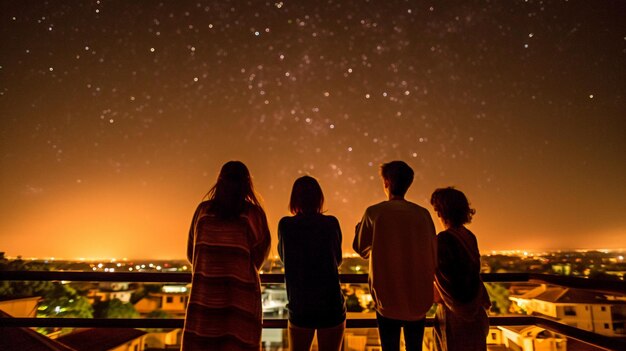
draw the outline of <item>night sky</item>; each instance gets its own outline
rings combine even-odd
[[[350,252],[354,226],[367,206],[385,199],[378,171],[380,163],[402,158],[414,168],[417,176],[407,198],[432,210],[427,200],[436,187],[455,185],[467,195],[478,213],[470,227],[476,234],[482,251],[514,249],[626,248],[626,1],[339,1],[39,1],[0,1],[0,250],[10,256],[79,258],[184,258],[189,223],[196,206],[214,182],[223,162],[237,158],[248,165],[268,214],[275,253],[277,221],[286,214],[292,182],[305,173],[317,178],[325,192],[327,213],[337,216],[344,231],[344,251]]]

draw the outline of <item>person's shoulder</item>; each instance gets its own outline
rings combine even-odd
[[[475,234],[470,230],[467,228],[465,228],[465,230],[467,234],[471,239],[473,241],[477,244],[477,238]]]
[[[437,244],[441,247],[448,247],[452,244],[456,243],[456,240],[451,232],[450,232],[446,230],[439,232],[436,237]]]
[[[430,213],[428,209],[416,203],[410,201],[406,201],[408,207],[412,209],[411,210],[424,216],[429,216],[430,218]]]
[[[200,208],[204,208],[209,207],[212,201],[210,200],[204,200],[200,202],[197,207]]]
[[[246,216],[251,217],[256,217],[265,218],[266,216],[265,212],[262,207],[255,204],[249,203],[247,203],[246,208],[244,212]]]
[[[424,207],[414,202],[407,200],[405,202],[407,205],[408,206],[418,211],[424,212],[428,212],[428,210]]]
[[[389,205],[390,202],[388,201],[381,201],[381,202],[374,204],[366,208],[366,212],[375,212],[385,208]]]
[[[210,208],[211,202],[210,200],[205,200],[201,202],[197,205],[196,212],[197,215],[205,213],[207,213]]]
[[[295,217],[291,216],[286,216],[284,217],[283,217],[279,220],[277,228],[278,228],[278,233],[281,235],[285,235],[293,230]]]
[[[335,216],[331,215],[322,215],[323,221],[325,221],[327,223],[334,225],[339,225],[339,221],[338,220]]]
[[[476,238],[475,234],[472,231],[465,227],[465,230],[471,237]]]
[[[447,230],[443,230],[438,233],[437,236],[439,238],[447,239],[453,237],[453,234]]]
[[[294,216],[285,216],[280,219],[278,223],[279,227],[288,225],[294,222],[295,218]]]

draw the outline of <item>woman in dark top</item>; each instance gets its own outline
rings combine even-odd
[[[346,315],[345,304],[339,281],[338,268],[342,259],[342,235],[338,221],[335,217],[323,215],[322,211],[324,199],[321,187],[315,179],[309,176],[303,176],[295,181],[290,198],[289,209],[294,216],[281,218],[278,227],[278,251],[281,259],[284,264],[286,285],[288,298],[289,322],[289,343],[292,351],[309,350],[316,330],[320,350],[340,350],[342,345]]]
[[[488,318],[486,311],[490,306],[489,298],[480,276],[480,257],[476,237],[464,225],[470,222],[475,211],[469,207],[469,203],[465,195],[459,190],[449,187],[436,190],[431,197],[431,203],[446,230],[442,231],[437,235],[438,265],[435,277],[435,298],[438,305],[435,328],[435,339],[436,349],[442,351],[453,351],[457,350],[472,351],[486,351],[486,338],[489,328]]]

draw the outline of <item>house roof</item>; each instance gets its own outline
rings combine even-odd
[[[545,292],[536,297],[536,299],[550,302],[567,304],[567,303],[590,304],[609,304],[613,305],[626,303],[622,301],[608,300],[605,295],[597,292],[587,290],[556,287],[551,287]]]
[[[526,337],[540,338],[539,339],[548,337],[552,338],[557,337],[558,333],[553,332],[541,327],[533,325],[527,325],[525,326],[498,326],[499,329],[504,330],[509,330],[514,332],[519,335]],[[560,336],[559,339],[563,339],[566,337]]]
[[[77,350],[104,351],[114,348],[138,338],[146,334],[146,332],[140,330],[128,328],[91,328],[87,329],[80,329],[72,333],[63,336],[57,339],[61,343]]]
[[[549,288],[548,288],[543,292],[536,296],[535,299],[544,301],[553,302],[558,302],[562,297],[568,293],[569,289],[565,288],[557,287],[551,287]]]
[[[0,350],[30,350],[53,351],[76,351],[76,350],[49,338],[31,329],[15,327],[16,328],[1,328],[0,346]],[[5,318],[11,318],[10,315],[0,310],[0,317]]]
[[[580,289],[575,289],[557,286],[550,286],[542,285],[519,296],[511,296],[517,298],[530,300],[534,299],[547,302],[569,304],[567,303],[590,304],[609,304],[613,305],[620,304],[625,304],[626,302],[607,299],[605,295],[601,293],[593,291]]]
[[[38,300],[42,298],[39,296],[21,297],[17,297],[3,296],[5,297],[0,297],[0,302],[9,302],[18,301],[23,300],[21,301],[34,300]]]
[[[522,326],[498,326],[499,329],[504,330],[508,330],[513,331],[519,334],[521,334],[523,330],[528,328],[528,326],[520,325]]]

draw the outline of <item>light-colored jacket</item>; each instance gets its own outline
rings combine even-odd
[[[428,210],[414,203],[404,200],[388,200],[367,208],[362,220],[357,227],[353,248],[362,258],[369,258],[369,282],[372,296],[378,313],[385,317],[399,320],[412,321],[424,318],[433,303],[433,283],[436,264],[436,235],[433,221]]]

